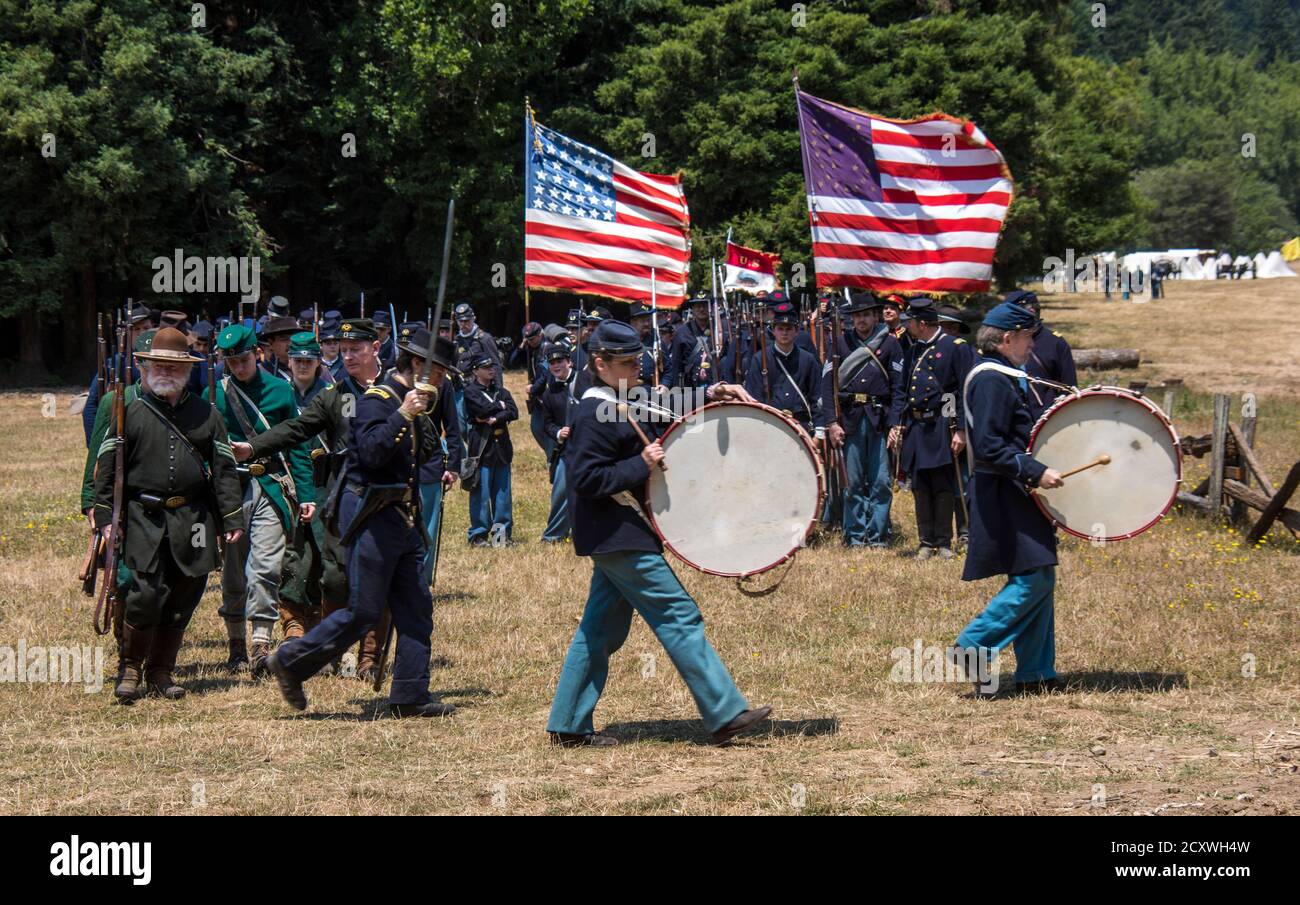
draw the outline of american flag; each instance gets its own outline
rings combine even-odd
[[[626,301],[651,302],[651,272],[653,268],[657,305],[672,308],[684,302],[690,257],[689,214],[680,177],[642,173],[596,150],[537,123],[530,113],[526,116],[525,285],[530,288],[600,296]]]
[[[798,92],[799,125],[818,287],[858,287],[876,291],[961,292],[987,291],[990,283],[993,256],[1015,186],[1002,155],[974,124],[937,113],[911,121],[888,120]]]

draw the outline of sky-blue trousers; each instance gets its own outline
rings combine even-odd
[[[621,552],[593,555],[593,572],[584,614],[565,659],[548,722],[548,731],[588,735],[594,731],[593,713],[607,680],[610,656],[622,646],[629,631],[634,609],[647,621],[693,696],[707,730],[716,732],[749,707],[705,635],[701,613],[661,554],[648,552]]]
[[[1031,682],[1055,678],[1054,603],[1055,566],[1048,565],[1022,573],[1008,576],[1006,584],[989,602],[985,609],[966,626],[956,640],[956,646],[964,648],[984,648],[991,651],[999,651],[1009,644],[1014,644],[1017,666],[1014,676],[1015,682]]]

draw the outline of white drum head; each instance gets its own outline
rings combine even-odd
[[[1079,537],[1113,541],[1129,538],[1150,528],[1168,511],[1176,497],[1182,472],[1177,437],[1165,416],[1151,402],[1119,388],[1104,388],[1062,398],[1042,415],[1031,437],[1029,448],[1035,459],[1063,473],[1090,462],[1105,454],[1111,461],[1065,478],[1063,487],[1036,492],[1035,501],[1054,524]]]
[[[821,508],[822,480],[820,465],[805,435],[781,413],[767,406],[745,403],[716,403],[704,407],[666,431],[662,441],[667,471],[653,470],[647,487],[651,521],[667,548],[692,567],[716,575],[747,576],[781,564],[803,545]]]

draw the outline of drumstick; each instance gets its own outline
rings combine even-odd
[[[1105,465],[1111,463],[1111,457],[1107,454],[1100,454],[1097,458],[1090,462],[1063,473],[1061,475],[1062,480],[1068,477],[1098,465]]]
[[[651,445],[651,441],[637,421],[632,418],[629,414],[627,405],[623,403],[618,403],[616,407],[619,414],[625,416],[645,446]],[[660,459],[658,466],[661,470],[666,470],[666,463]]]

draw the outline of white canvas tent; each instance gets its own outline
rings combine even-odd
[[[1261,254],[1256,256],[1257,269],[1256,274],[1258,278],[1266,279],[1275,278],[1294,278],[1298,276],[1283,259],[1280,250],[1274,250],[1260,263]]]

